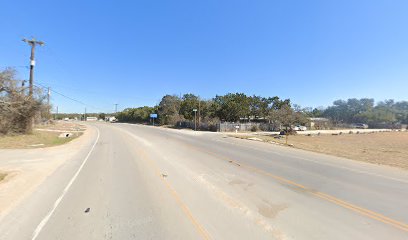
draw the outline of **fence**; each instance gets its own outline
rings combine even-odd
[[[225,122],[217,124],[217,131],[222,132],[233,132],[237,130],[238,128],[238,131],[259,131],[257,130],[266,131],[276,131],[280,128],[279,127],[272,123],[257,123],[253,122],[249,123],[234,123]]]
[[[197,123],[196,128],[197,126],[197,130],[212,131],[217,131],[217,124],[210,123],[206,123],[200,122],[200,124]],[[185,128],[194,129],[195,127],[194,122],[192,121],[180,121],[176,123],[175,127],[180,128]]]
[[[237,128],[235,127],[239,126],[238,131],[278,131],[279,127],[272,123],[258,123],[254,122],[246,123],[233,123],[229,122],[215,123],[204,123],[202,122],[198,125],[197,123],[197,129],[200,130],[208,131],[229,132],[235,132]],[[176,123],[175,127],[178,128],[187,128],[194,129],[194,122],[190,121],[180,121]]]

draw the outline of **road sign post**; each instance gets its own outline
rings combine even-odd
[[[197,109],[193,109],[194,115],[194,130],[197,131],[197,125],[196,127],[197,123],[196,125],[197,120],[196,122]]]
[[[153,113],[149,115],[151,116],[150,117],[152,120],[152,124],[154,127],[154,119],[157,119],[158,115],[154,113]]]

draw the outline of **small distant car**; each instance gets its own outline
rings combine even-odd
[[[355,123],[357,124],[353,124],[353,128],[363,129],[367,129],[368,127],[368,125],[367,124],[359,123]]]
[[[293,130],[298,131],[306,131],[307,129],[307,127],[305,126],[297,125],[293,127]]]

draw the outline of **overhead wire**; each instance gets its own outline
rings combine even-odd
[[[52,92],[57,94],[65,98],[78,103],[87,107],[92,108],[97,110],[101,110],[103,113],[103,110],[102,109],[89,104],[85,103],[81,101],[68,96],[64,94],[54,90],[50,88],[49,90]],[[35,86],[39,88],[43,88],[48,89],[48,87],[43,85],[42,84],[37,82],[38,83],[34,84]]]
[[[57,53],[54,49],[50,44],[44,45],[43,49],[47,49],[43,51],[49,56],[51,56],[55,61],[55,65],[60,73],[66,75],[71,75],[71,72],[72,73],[70,69],[65,67],[67,64]],[[76,90],[86,91],[88,95],[89,94],[93,94],[96,95],[107,94],[107,93],[103,91],[87,90],[79,89],[81,88],[72,87],[72,84],[67,85],[63,84],[47,83],[47,85],[53,85],[63,87],[67,89]],[[121,97],[125,97],[125,99],[130,99],[134,100],[135,99],[145,101],[157,101],[157,99],[155,98],[151,98],[139,97],[132,95],[127,95],[121,94]]]
[[[63,59],[59,58],[55,51],[51,48],[49,44],[48,44],[44,46],[47,50],[48,55],[54,58],[57,67],[61,74],[62,73],[69,74],[69,73],[66,68],[62,67],[65,65]],[[63,97],[70,100],[85,106],[104,112],[102,109],[83,102],[83,101],[78,100],[67,95],[57,91],[50,87],[50,91]],[[57,85],[59,84],[51,83],[47,83],[48,87],[42,84],[37,81],[35,85],[37,84],[46,89],[51,86],[52,88],[52,85]],[[127,96],[132,99],[145,100],[156,100],[158,99],[148,98],[142,98],[134,96]],[[87,91],[89,95],[90,94],[98,95],[104,93],[93,91]],[[20,68],[27,68],[30,66],[13,66],[11,67]],[[70,84],[69,88],[68,86],[64,86],[64,88],[68,88],[73,89]]]
[[[4,69],[11,68],[25,68],[29,69],[29,66],[23,65],[19,66],[0,66],[0,68]]]

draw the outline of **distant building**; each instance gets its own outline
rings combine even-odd
[[[96,121],[99,119],[96,117],[86,117],[86,121]]]
[[[308,124],[309,129],[314,129],[318,130],[323,129],[328,129],[330,124],[330,120],[326,118],[309,118],[310,122]]]
[[[107,116],[106,118],[105,116],[105,121],[108,122],[113,122],[111,123],[116,122],[117,122],[117,120],[115,116]]]

